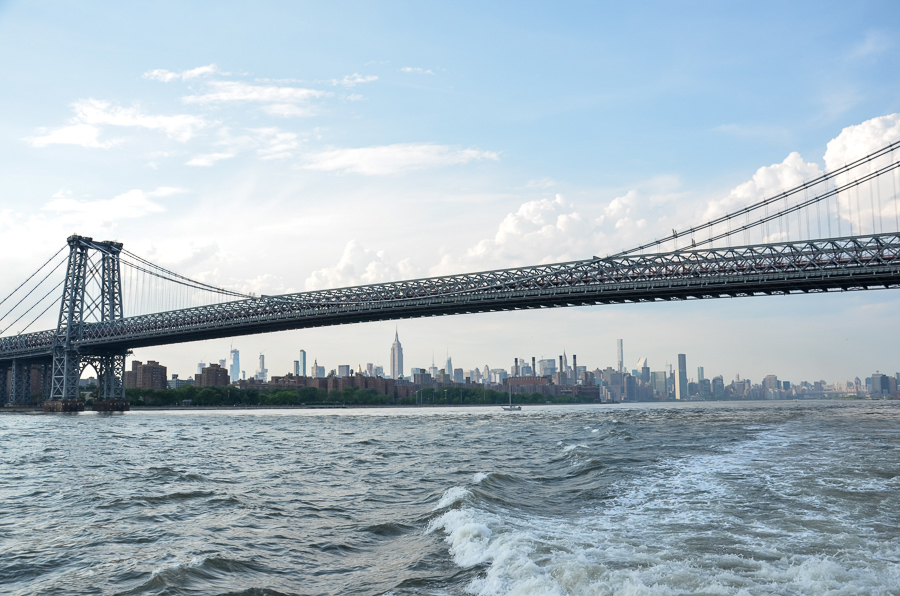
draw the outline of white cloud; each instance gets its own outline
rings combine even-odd
[[[192,166],[208,167],[214,165],[216,162],[232,158],[236,155],[233,153],[228,153],[220,152],[218,153],[213,153],[198,155],[186,162],[185,165]]]
[[[378,76],[374,75],[365,75],[365,76],[355,73],[354,74],[345,76],[341,79],[332,79],[331,83],[336,86],[339,85],[347,87],[352,87],[358,84],[372,82],[378,80]]]
[[[314,109],[306,106],[299,106],[295,104],[288,104],[280,103],[278,104],[270,104],[265,106],[261,109],[267,113],[274,116],[285,117],[308,117],[313,115],[316,113]]]
[[[276,128],[264,128],[253,131],[258,135],[258,139],[262,146],[257,151],[258,155],[263,159],[269,160],[289,158],[293,156],[293,150],[299,147],[298,134],[290,132],[283,132]]]
[[[164,69],[156,69],[145,72],[142,77],[149,79],[168,83],[178,79],[185,81],[202,76],[217,73],[218,70],[214,63],[209,65],[199,67],[192,69],[186,70],[179,73],[172,72]]]
[[[312,290],[344,287],[354,285],[375,283],[413,277],[412,269],[409,264],[409,260],[405,259],[395,265],[387,262],[383,251],[373,251],[364,247],[357,240],[351,240],[346,245],[341,257],[335,266],[323,268],[315,271],[305,280],[305,290]]]
[[[399,71],[406,73],[423,74],[434,75],[433,71],[429,69],[425,69],[417,67],[402,67]]]
[[[89,99],[76,102],[73,106],[75,112],[70,125],[59,128],[43,135],[26,139],[34,146],[41,147],[51,144],[77,144],[85,147],[108,148],[118,143],[118,141],[100,141],[99,136],[103,125],[122,127],[141,128],[162,131],[169,137],[183,143],[191,139],[199,129],[208,125],[203,118],[185,114],[169,116],[146,114],[137,107],[125,108],[113,105],[106,101]]]
[[[338,149],[306,154],[304,168],[312,170],[353,172],[368,175],[388,175],[410,170],[466,163],[475,160],[499,160],[498,153],[471,149],[461,149],[443,145],[406,143],[362,148]]]
[[[43,147],[54,144],[68,144],[91,148],[108,148],[116,144],[116,141],[111,141],[101,142],[98,138],[101,130],[98,127],[88,124],[73,124],[49,132],[48,134],[39,136],[26,138],[34,147]]]
[[[436,275],[491,268],[559,261],[590,257],[604,235],[601,229],[603,219],[594,219],[581,213],[559,194],[552,199],[542,199],[525,202],[513,213],[509,213],[500,223],[494,236],[480,241],[470,248],[461,257],[445,254],[439,264],[431,270],[431,274]]]
[[[256,102],[278,104],[289,104],[305,102],[311,99],[330,95],[326,92],[307,88],[267,85],[254,85],[237,81],[215,81],[208,84],[210,90],[207,94],[187,96],[183,98],[184,103],[207,104],[229,102]]]
[[[75,117],[77,121],[95,125],[109,125],[123,127],[134,127],[161,131],[171,138],[180,142],[186,142],[193,137],[197,130],[207,125],[203,118],[186,114],[181,114],[169,116],[146,114],[136,107],[128,108],[113,105],[109,102],[90,99],[85,101],[77,102],[74,106],[76,112]]]
[[[64,191],[60,191],[53,195],[53,199],[41,208],[45,211],[74,215],[85,221],[95,220],[103,222],[114,222],[121,219],[142,217],[146,215],[166,211],[165,207],[151,199],[183,193],[183,189],[171,187],[159,187],[153,191],[131,190],[107,200],[80,201],[71,197],[71,193]]]

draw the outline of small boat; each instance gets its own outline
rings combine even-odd
[[[521,410],[521,406],[517,405],[513,405],[511,401],[511,387],[510,385],[509,392],[509,405],[507,406],[501,406],[504,411],[519,411]]]

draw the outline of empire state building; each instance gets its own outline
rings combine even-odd
[[[391,378],[396,380],[401,378],[403,374],[403,358],[402,349],[397,332],[395,329],[395,339],[391,348]]]

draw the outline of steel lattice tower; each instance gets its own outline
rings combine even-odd
[[[73,235],[68,238],[70,253],[58,323],[54,339],[50,400],[73,400],[79,397],[79,380],[85,366],[92,365],[98,373],[99,399],[124,399],[123,379],[125,364],[125,351],[82,353],[76,345],[83,337],[85,323],[109,323],[123,318],[120,264],[119,259],[123,244],[114,242],[98,242],[88,237]]]

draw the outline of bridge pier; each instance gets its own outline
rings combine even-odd
[[[30,363],[24,362],[18,359],[14,359],[11,369],[9,403],[16,405],[29,405],[31,401],[31,368]]]

